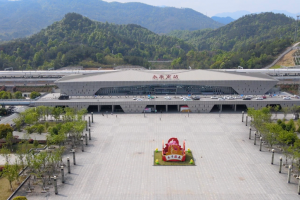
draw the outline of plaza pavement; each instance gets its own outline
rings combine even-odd
[[[275,199],[298,200],[297,189],[297,181],[293,176],[291,185],[287,183],[287,172],[285,168],[281,175],[278,171],[279,156],[276,152],[274,165],[271,165],[271,153],[265,148],[259,153],[259,141],[255,147],[252,140],[248,140],[249,127],[241,122],[241,114],[192,114],[167,114],[163,114],[160,121],[160,114],[147,114],[145,119],[142,114],[119,114],[117,118],[113,115],[104,116],[100,115],[94,115],[94,122],[92,126],[92,140],[82,153],[80,147],[76,152],[76,167],[72,163],[72,155],[68,154],[71,161],[71,174],[66,174],[66,183],[62,185],[59,178],[58,195],[54,195],[54,190],[52,186],[49,193],[27,194],[29,200],[51,199],[94,200],[102,199],[109,200],[140,200],[144,199],[165,200],[183,200],[208,199],[217,200],[228,199],[232,200],[251,199]],[[181,145],[186,139],[186,147],[192,150],[195,160],[196,166],[153,166],[153,152],[155,148],[162,148],[162,140],[166,141],[172,137],[177,137]],[[26,194],[23,187],[18,194],[22,195]]]

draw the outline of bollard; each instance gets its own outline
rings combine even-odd
[[[260,137],[260,147],[259,151],[263,150],[262,149],[262,137]]]
[[[91,130],[89,128],[89,140],[91,140]]]
[[[275,150],[274,149],[270,150],[272,151],[272,158],[271,163],[273,166],[274,160],[274,156]]]
[[[244,120],[244,111],[242,111],[242,123]]]
[[[86,121],[86,132],[88,130],[87,119]]]
[[[251,139],[251,126],[249,129],[249,139]]]
[[[61,171],[62,179],[62,183],[65,183],[64,176],[64,168],[65,167],[61,166]]]
[[[255,133],[254,141],[254,145],[256,145],[256,135],[258,134]]]
[[[54,177],[54,184],[55,190],[55,194],[58,194],[57,185],[57,180],[55,175]]]
[[[91,112],[92,120],[92,124],[93,122],[93,112]]]
[[[71,173],[70,166],[70,162],[69,157],[67,157],[67,161],[68,171],[69,175]]]
[[[89,119],[89,127],[91,127],[90,116],[88,117]]]
[[[289,165],[288,172],[288,181],[286,182],[290,183],[291,173],[291,165]]]
[[[83,138],[81,138],[82,150],[83,153],[84,151],[84,143]]]
[[[279,173],[281,173],[282,165],[282,157],[280,157],[280,162],[279,169]]]
[[[246,125],[247,127],[248,120],[248,116],[246,116]]]

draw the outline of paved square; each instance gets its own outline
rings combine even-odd
[[[71,167],[72,174],[66,174],[66,183],[58,188],[59,195],[54,195],[53,187],[48,195],[42,193],[38,196],[31,194],[27,195],[29,199],[81,199],[96,200],[101,199],[112,200],[125,199],[130,200],[153,199],[157,200],[196,199],[214,199],[218,200],[225,199],[284,199],[288,200],[299,199],[297,192],[297,180],[292,176],[292,183],[288,185],[286,170],[282,174],[278,173],[278,168],[279,155],[275,154],[275,164],[271,165],[271,153],[266,150],[259,152],[259,145],[253,146],[253,140],[248,139],[249,128],[241,120],[241,114],[190,114],[188,118],[187,114],[163,114],[160,121],[160,114],[146,114],[146,118],[141,114],[119,114],[106,116],[94,115],[94,122],[92,126],[92,140],[82,153],[79,148],[76,154],[77,165]],[[171,166],[153,166],[153,152],[155,148],[161,149],[163,139],[165,143],[170,137],[177,137],[182,145],[182,140],[186,140],[186,148],[192,149],[197,167]]]

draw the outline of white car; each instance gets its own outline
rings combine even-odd
[[[257,97],[256,100],[263,100],[263,98],[261,97]]]
[[[144,100],[140,98],[138,99],[136,100],[138,101],[142,101]]]
[[[235,99],[242,99],[242,96],[236,96]]]
[[[135,98],[133,98],[133,100],[138,100]]]
[[[291,99],[288,95],[287,97],[283,97],[283,100],[291,100]]]
[[[218,98],[219,101],[224,101],[226,99],[222,98]]]
[[[233,100],[235,99],[231,96],[227,97],[228,100]]]
[[[211,99],[218,99],[218,97],[216,96],[211,96]]]

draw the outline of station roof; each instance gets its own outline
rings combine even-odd
[[[99,82],[132,81],[154,81],[161,80],[160,77],[162,74],[163,80],[194,81],[256,81],[279,81],[267,75],[259,73],[247,73],[233,72],[229,72],[210,70],[164,70],[160,71],[142,70],[127,70],[125,71],[112,71],[105,73],[83,74],[79,74],[66,76],[58,80],[57,82]],[[167,75],[171,75],[171,79],[167,79]]]

